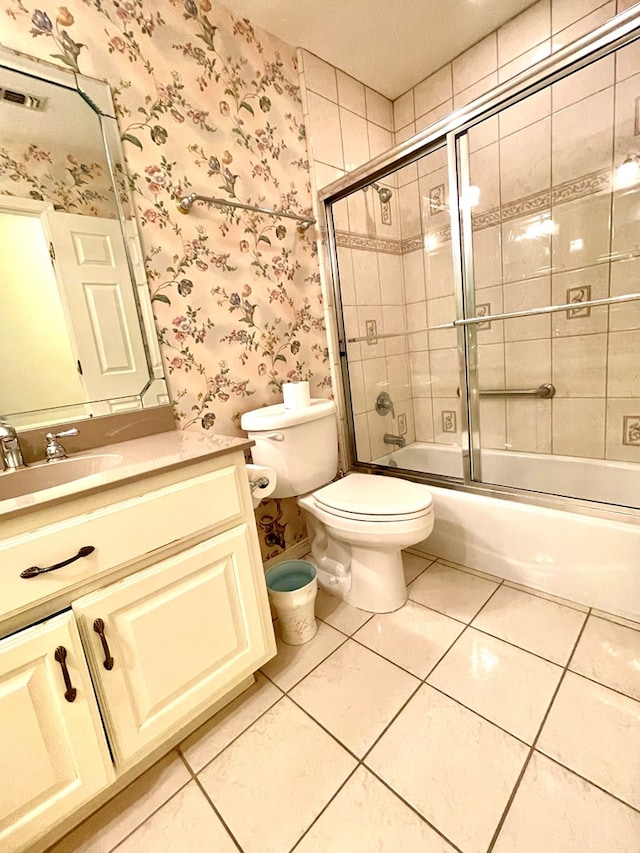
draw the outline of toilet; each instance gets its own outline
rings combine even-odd
[[[336,407],[333,401],[312,398],[309,406],[287,410],[282,403],[247,412],[241,417],[241,426],[255,443],[252,453],[254,463],[271,467],[277,472],[277,485],[271,497],[297,497],[299,506],[305,511],[311,544],[311,553],[317,569],[318,583],[353,606],[375,613],[391,612],[401,607],[408,598],[401,557],[402,549],[418,543],[430,535],[434,522],[431,493],[425,486],[397,478],[367,474],[352,473],[333,482],[338,466]]]

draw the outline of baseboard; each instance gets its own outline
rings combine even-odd
[[[309,553],[310,549],[310,542],[308,537],[307,537],[281,553],[264,562],[264,567],[265,571],[275,565],[287,560],[292,560],[301,559]]]

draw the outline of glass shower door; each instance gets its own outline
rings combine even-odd
[[[467,256],[465,279],[467,315],[479,319],[467,326],[469,409],[474,481],[630,506],[640,506],[640,492],[637,488],[640,458],[640,368],[636,365],[640,344],[640,301],[614,301],[640,291],[640,49],[636,42],[576,72],[476,125],[457,141],[462,179],[461,198],[470,202],[463,216]]]
[[[456,317],[446,150],[443,146],[332,203],[331,208],[334,229],[343,343],[343,376],[349,393],[356,463],[380,465],[457,478],[462,476],[461,421],[457,332],[451,323]]]

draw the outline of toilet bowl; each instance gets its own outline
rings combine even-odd
[[[403,480],[364,474],[352,474],[298,499],[298,504],[305,510],[310,537],[312,558],[318,569],[318,582],[330,592],[340,595],[346,603],[364,610],[379,613],[395,611],[406,602],[407,592],[401,553],[402,549],[422,541],[431,533],[434,522],[431,493],[423,486]]]
[[[395,477],[353,473],[333,482],[338,467],[336,410],[333,401],[312,399],[307,407],[286,410],[282,403],[242,414],[241,424],[254,444],[252,454],[254,463],[272,468],[277,474],[277,484],[272,494],[274,498],[297,497],[299,506],[304,510],[311,543],[312,559],[316,566],[318,583],[350,604],[367,611],[381,613],[396,610],[405,603],[407,596],[401,554],[402,549],[418,543],[430,535],[434,523],[431,494],[425,486]]]

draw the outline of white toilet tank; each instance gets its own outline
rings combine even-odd
[[[277,472],[277,486],[271,497],[289,497],[303,495],[332,481],[338,470],[338,446],[336,408],[334,401],[322,399],[312,399],[310,405],[300,409],[285,409],[283,403],[246,412],[241,416],[241,427],[256,444],[251,450],[254,463],[271,467]]]

